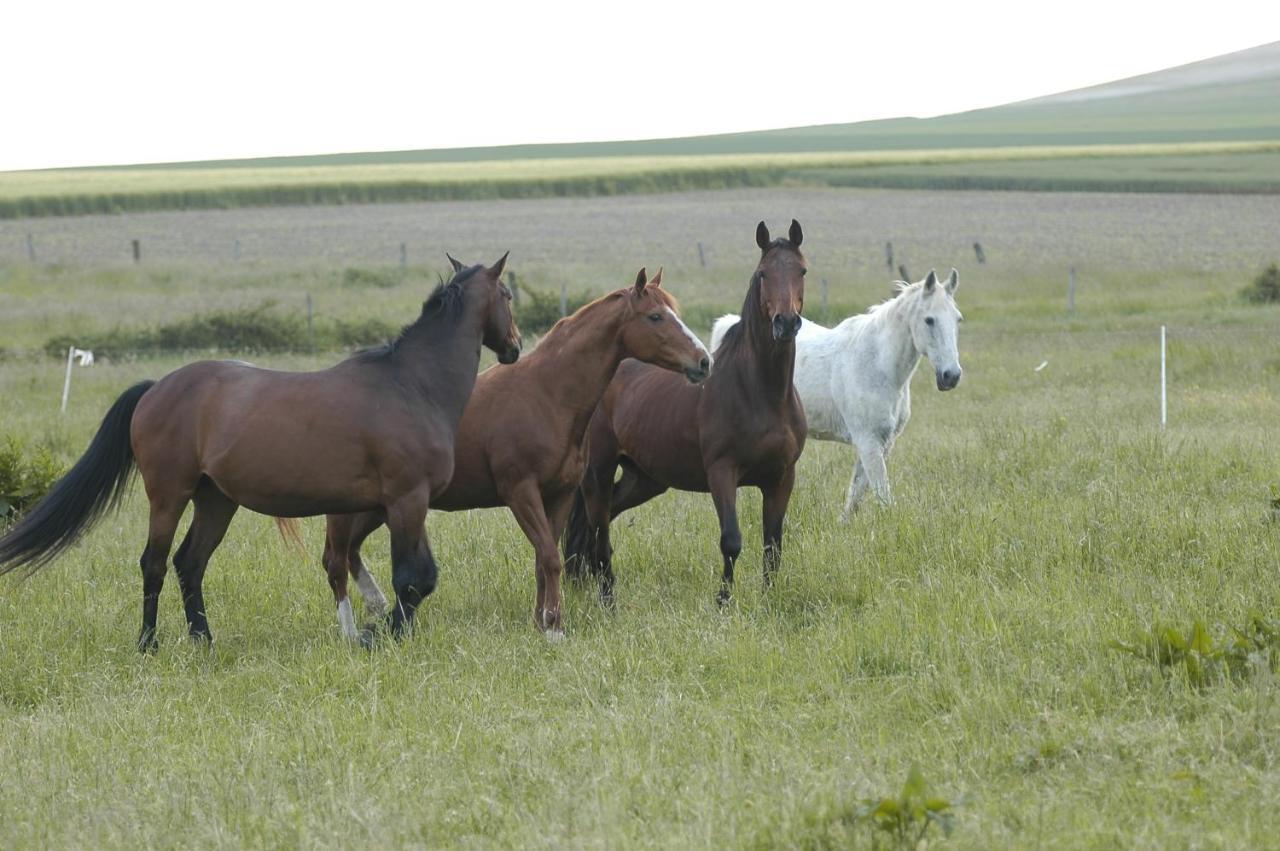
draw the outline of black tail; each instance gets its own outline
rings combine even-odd
[[[594,568],[595,532],[590,526],[586,511],[584,494],[580,486],[575,492],[573,504],[565,526],[563,538],[563,563],[566,576],[576,580],[585,580]]]
[[[127,389],[110,408],[88,449],[67,474],[57,481],[48,494],[27,513],[10,532],[0,539],[0,575],[26,565],[34,570],[47,563],[73,544],[107,510],[115,507],[122,497],[134,467],[130,434],[132,417],[139,400],[155,382],[147,380]]]

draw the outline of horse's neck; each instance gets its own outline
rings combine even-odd
[[[795,359],[795,341],[778,341],[773,338],[771,324],[765,321],[758,308],[753,305],[750,309],[745,307],[742,317],[743,327],[743,337],[735,354],[742,364],[749,365],[756,377],[756,384],[769,400],[780,405],[788,398],[792,388]]]
[[[529,360],[529,369],[539,374],[533,385],[540,388],[555,402],[558,409],[571,413],[573,429],[584,434],[590,418],[624,357],[619,333],[624,317],[620,305],[607,301],[559,322],[541,342]]]
[[[438,411],[456,426],[473,391],[479,365],[482,334],[482,323],[477,309],[465,304],[459,316],[452,318],[443,315],[418,323],[399,344],[393,356],[398,377],[404,385],[424,398],[429,398]]]
[[[921,353],[915,344],[910,327],[912,305],[903,296],[887,304],[869,317],[869,325],[865,330],[870,331],[873,344],[872,359],[877,368],[883,371],[888,382],[893,386],[900,388],[908,383],[921,357]]]

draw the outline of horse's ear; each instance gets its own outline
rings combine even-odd
[[[652,286],[660,288],[663,274],[663,267],[660,266],[659,270],[649,282]]]
[[[509,250],[491,267],[490,271],[495,279],[496,278],[500,277],[504,271],[506,262],[509,255]]]
[[[789,233],[789,240],[793,246],[798,248],[801,244],[803,239],[803,235],[801,227],[797,220],[793,219],[790,226]]]
[[[945,287],[947,293],[953,295],[958,287],[958,271],[952,267],[949,277],[946,282]]]
[[[446,256],[451,264],[455,274],[462,271],[464,267],[462,263],[453,257],[446,251]]]
[[[647,272],[645,267],[642,267],[639,271],[634,284],[634,288],[637,294],[643,293],[645,287],[647,282]]]
[[[769,231],[763,220],[758,223],[756,234],[756,238],[757,244],[762,251],[766,251],[771,241]]]
[[[925,279],[924,284],[924,291],[927,293],[932,293],[937,285],[937,276],[935,270],[931,269]]]

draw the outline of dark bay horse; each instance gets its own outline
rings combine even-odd
[[[806,440],[806,418],[792,383],[796,335],[800,326],[806,263],[800,251],[802,227],[793,219],[788,238],[772,240],[763,221],[755,234],[761,254],[741,311],[742,321],[727,333],[716,353],[715,371],[700,388],[683,384],[669,374],[633,360],[621,365],[588,426],[588,466],[569,518],[564,542],[566,565],[571,575],[582,576],[588,569],[600,578],[602,600],[611,604],[614,584],[609,529],[612,518],[672,488],[711,494],[720,523],[723,572],[718,600],[723,604],[730,600],[735,563],[742,549],[736,511],[737,487],[757,486],[763,494],[764,569],[766,584],[780,563],[784,519],[795,480],[795,466]],[[615,485],[618,466],[624,470]]]
[[[711,367],[709,353],[679,318],[675,300],[660,287],[661,272],[648,282],[643,268],[633,285],[596,300],[555,325],[534,350],[515,364],[483,372],[463,415],[456,442],[454,475],[446,490],[433,498],[432,508],[450,510],[507,506],[534,548],[536,581],[535,622],[552,637],[562,634],[561,562],[557,544],[585,466],[583,439],[592,413],[622,360],[633,357],[680,384],[703,381]],[[381,510],[358,515],[329,515],[323,561],[335,598],[344,634],[357,638],[347,590],[348,573],[355,580],[369,610],[377,615],[386,601],[361,561],[359,549],[363,540],[386,520]]]
[[[493,266],[461,268],[424,303],[421,315],[392,342],[317,372],[279,372],[228,361],[202,361],[130,388],[111,407],[85,455],[0,542],[0,573],[22,566],[40,567],[68,547],[122,497],[134,466],[141,472],[150,506],[149,536],[142,556],[143,618],[139,649],[156,647],[157,608],[173,537],[188,502],[196,504],[192,523],[174,558],[191,636],[211,640],[202,594],[203,572],[239,506],[280,518],[379,509],[390,519],[394,583],[398,603],[392,621],[397,635],[407,629],[420,602],[435,589],[437,570],[422,527],[433,496],[443,490],[453,473],[453,445],[458,422],[475,383],[482,342],[507,363],[518,359],[521,340],[510,310],[510,294],[500,281],[506,255]]]

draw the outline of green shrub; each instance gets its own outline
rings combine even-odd
[[[517,322],[523,333],[541,334],[548,330],[561,318],[559,294],[542,292],[521,283],[519,290],[520,303],[515,313]],[[589,293],[571,293],[566,296],[567,312],[571,314],[595,298]]]
[[[256,307],[198,315],[173,323],[154,327],[120,328],[94,333],[56,336],[45,343],[44,350],[49,356],[63,358],[71,345],[90,349],[100,356],[111,358],[172,352],[208,350],[241,353],[267,353],[318,350],[349,349],[382,341],[394,335],[398,328],[379,320],[316,319],[312,332],[308,330],[306,321],[298,315],[284,315],[271,312],[273,302],[266,302]]]
[[[343,270],[341,278],[343,286],[360,288],[367,287],[381,288],[385,289],[395,287],[405,278],[400,270],[382,269],[372,269],[349,267]]]
[[[0,447],[0,523],[6,522],[41,498],[62,474],[63,470],[46,446],[39,448],[28,458],[22,443],[10,436]]]
[[[1242,291],[1243,296],[1252,303],[1280,303],[1280,267],[1273,262],[1257,276],[1252,283]]]

